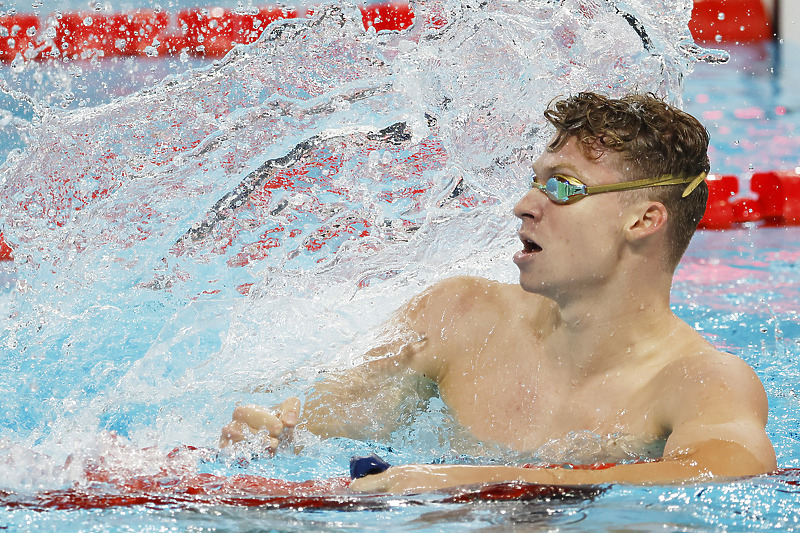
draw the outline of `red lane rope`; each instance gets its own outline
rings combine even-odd
[[[739,182],[737,176],[725,175],[710,175],[707,180],[709,187],[709,197],[706,212],[698,227],[705,229],[728,229],[744,223],[758,222],[766,226],[800,225],[800,172],[796,169],[792,171],[775,171],[754,173],[750,180],[750,189],[757,197],[737,197],[739,190]]]
[[[293,509],[362,510],[383,510],[399,499],[380,494],[353,494],[342,492],[350,480],[344,478],[303,482],[293,482],[249,476],[260,491],[240,490],[236,487],[228,487],[228,480],[215,476],[216,479],[203,480],[192,486],[175,489],[158,487],[139,491],[115,490],[103,487],[74,488],[23,495],[0,490],[0,507],[40,511],[121,508],[143,506],[205,505]],[[418,505],[427,503],[446,504],[505,501],[591,500],[606,490],[597,486],[563,486],[508,482],[464,487],[438,492],[433,500],[417,500],[412,496],[403,496],[398,505]],[[209,490],[207,483],[220,485]]]
[[[292,9],[276,6],[264,6],[251,13],[243,13],[219,7],[185,9],[174,15],[150,10],[111,14],[91,12],[70,12],[51,15],[43,19],[33,14],[17,14],[0,17],[0,61],[10,62],[19,56],[25,60],[45,60],[66,57],[71,59],[108,58],[124,56],[171,56],[186,53],[199,57],[214,58],[222,57],[238,43],[247,44],[254,42],[268,25],[275,20],[311,16],[314,9]],[[365,29],[386,30],[402,30],[412,26],[414,15],[407,1],[378,3],[360,7]]]
[[[280,19],[310,16],[314,9],[291,9],[275,5],[262,7],[250,14],[217,7],[185,9],[173,15],[152,10],[143,10],[127,13],[70,12],[50,15],[42,19],[34,14],[14,14],[0,17],[0,61],[11,62],[18,56],[28,60],[45,60],[63,57],[74,58],[106,58],[124,56],[169,56],[183,53],[210,58],[222,57],[237,43],[253,43],[270,22]],[[690,27],[695,40],[702,42],[752,42],[772,38],[773,26],[761,0],[695,0]],[[399,0],[372,4],[360,7],[365,29],[386,30],[404,30],[414,22],[414,14],[407,1]]]
[[[750,43],[773,38],[774,33],[774,25],[768,15],[762,0],[694,0],[694,8],[689,26],[695,41],[707,43]]]
[[[0,490],[0,507],[30,509],[40,511],[54,510],[99,509],[140,506],[215,505],[293,509],[336,509],[353,510],[384,509],[390,505],[386,495],[357,494],[345,492],[351,480],[345,477],[297,482],[246,475],[227,477],[207,474],[183,477],[167,477],[153,476],[132,478],[123,482],[113,479],[110,483],[25,494],[20,494]],[[469,503],[478,501],[585,500],[592,499],[606,490],[601,486],[563,486],[514,482],[466,486],[437,492],[431,501],[415,501],[413,496],[403,498],[406,503]]]

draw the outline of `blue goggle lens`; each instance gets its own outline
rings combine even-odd
[[[534,175],[532,185],[542,191],[551,201],[561,204],[565,204],[583,197],[587,195],[585,185],[573,179],[563,176],[556,175],[550,178],[546,182],[544,186],[536,182],[536,178]]]

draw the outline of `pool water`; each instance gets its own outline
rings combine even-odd
[[[799,46],[795,43],[776,44],[772,42],[733,47],[731,61],[723,67],[700,63],[686,81],[686,109],[704,122],[711,135],[710,155],[713,173],[738,175],[741,182],[740,193],[750,194],[747,185],[749,176],[754,172],[762,172],[776,169],[791,170],[799,166],[798,151],[800,147],[797,132],[797,111],[800,106],[800,98],[794,88],[800,71],[797,56]]]
[[[722,232],[699,231],[676,274],[673,310],[721,349],[735,352],[757,370],[770,400],[769,432],[784,473],[744,480],[674,486],[610,487],[592,496],[524,501],[452,503],[440,494],[378,499],[366,509],[287,509],[229,504],[203,499],[85,509],[35,507],[36,494],[77,489],[114,494],[115,485],[88,485],[85,470],[100,466],[123,480],[160,476],[247,475],[296,481],[345,475],[350,456],[377,453],[391,462],[526,462],[529,458],[474,443],[464,445],[441,400],[431,398],[405,429],[378,443],[296,436],[303,451],[264,458],[248,448],[218,453],[215,439],[237,401],[272,405],[288,394],[301,394],[326,370],[352,366],[367,349],[389,335],[379,327],[397,306],[430,283],[452,274],[471,273],[514,282],[516,272],[509,258],[516,245],[510,206],[527,185],[526,163],[544,139],[539,110],[554,96],[588,87],[619,93],[642,86],[679,100],[684,75],[686,108],[706,121],[713,138],[712,167],[739,176],[744,190],[751,171],[799,167],[798,110],[782,87],[778,56],[790,51],[765,45],[732,49],[729,66],[693,64],[672,46],[683,35],[658,2],[626,2],[645,22],[662,57],[644,51],[639,36],[612,10],[600,10],[588,17],[578,1],[485,5],[423,2],[420,9],[441,9],[455,22],[445,30],[413,30],[404,36],[363,36],[351,13],[332,10],[216,64],[186,64],[177,59],[97,65],[52,65],[2,73],[13,90],[32,95],[33,103],[6,94],[19,128],[6,128],[2,215],[5,232],[18,249],[16,262],[0,271],[6,321],[0,342],[0,454],[1,528],[30,531],[340,530],[403,529],[439,531],[473,529],[688,531],[728,529],[793,530],[800,519],[798,400],[800,228],[748,226]],[[244,186],[249,195],[221,210],[217,202]],[[78,94],[62,107],[64,84],[80,82]],[[285,167],[265,173],[262,164],[281,160]],[[82,80],[98,76],[109,89]],[[182,444],[198,448],[171,455]],[[126,90],[125,75],[138,80]]]

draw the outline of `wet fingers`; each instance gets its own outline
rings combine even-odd
[[[255,433],[265,428],[271,436],[276,437],[280,436],[284,429],[284,423],[276,416],[260,406],[249,405],[247,406],[240,406],[235,409],[233,413],[233,420],[248,425]]]
[[[286,428],[292,428],[298,424],[301,408],[301,403],[299,399],[295,397],[290,397],[281,404],[280,411],[280,420]]]
[[[223,427],[220,438],[220,447],[223,448],[243,440],[250,434],[245,424],[241,422],[232,422]]]

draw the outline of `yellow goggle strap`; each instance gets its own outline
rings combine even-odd
[[[651,178],[610,184],[606,185],[586,186],[585,189],[587,195],[605,192],[628,190],[638,189],[659,186],[674,185],[688,183],[682,194],[682,198],[688,196],[700,183],[706,179],[707,173],[703,172],[697,176],[679,178],[671,175],[666,175],[655,178]]]

